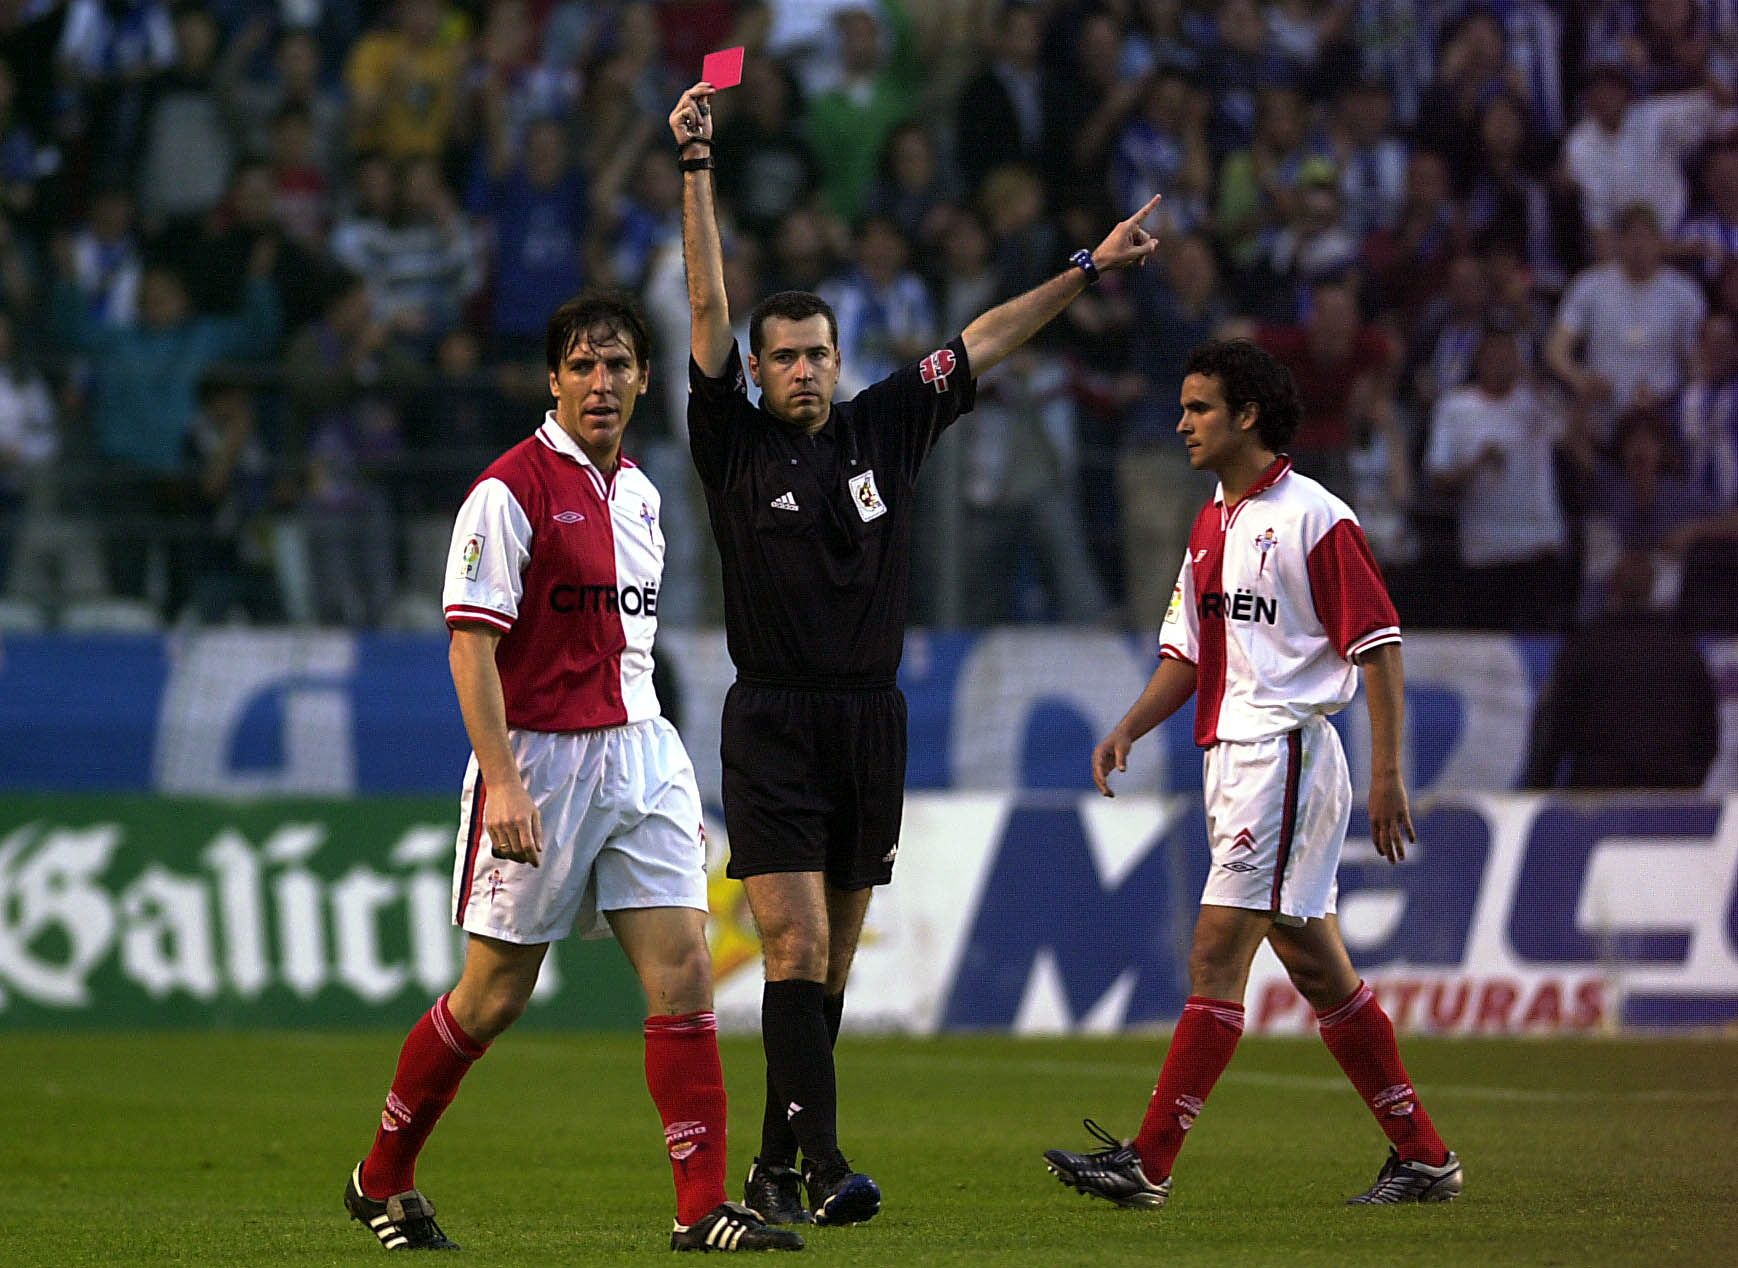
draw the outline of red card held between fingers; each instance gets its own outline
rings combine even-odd
[[[702,81],[710,84],[716,89],[725,89],[741,84],[745,49],[742,45],[706,54],[704,58],[700,77]]]

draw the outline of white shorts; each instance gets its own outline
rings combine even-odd
[[[1279,924],[1295,925],[1336,912],[1337,870],[1350,817],[1351,787],[1344,753],[1334,728],[1319,716],[1290,733],[1251,743],[1220,743],[1207,750],[1204,759],[1205,807],[1212,860],[1201,903],[1270,912]]]
[[[454,884],[454,921],[468,932],[521,944],[540,944],[560,939],[576,928],[585,937],[608,934],[604,913],[622,909],[660,907],[708,908],[700,798],[691,761],[674,727],[661,717],[595,731],[552,733],[513,730],[508,734],[521,776],[542,817],[543,849],[540,867],[494,857],[482,820],[487,794],[473,753],[463,787]]]

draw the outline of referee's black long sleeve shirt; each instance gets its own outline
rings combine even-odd
[[[838,688],[893,685],[900,664],[908,603],[914,483],[919,469],[942,431],[974,404],[975,388],[962,339],[958,339],[832,408],[828,422],[812,437],[749,403],[740,351],[733,345],[721,377],[712,379],[690,360],[689,433],[722,563],[727,645],[741,678],[770,684]]]

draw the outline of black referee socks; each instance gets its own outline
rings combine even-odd
[[[798,1140],[789,1123],[786,1110],[789,1101],[781,1096],[773,1080],[771,1060],[767,1062],[765,1105],[762,1133],[762,1147],[758,1158],[766,1164],[794,1167],[799,1149]],[[844,1006],[844,993],[824,996],[823,1005],[830,1042],[835,1048],[841,1025]],[[766,1033],[767,1010],[763,993],[763,1040]]]
[[[767,981],[763,986],[762,1035],[768,1074],[768,1103],[765,1116],[760,1161],[769,1165],[794,1166],[797,1147],[809,1163],[833,1161],[841,1156],[837,1141],[837,1094],[832,1050],[843,1008],[843,995],[828,998],[823,982],[804,980]]]

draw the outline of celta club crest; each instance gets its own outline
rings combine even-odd
[[[953,351],[947,347],[934,351],[920,363],[919,370],[922,381],[933,385],[938,394],[948,391],[948,379],[957,367],[957,358]]]
[[[655,522],[655,515],[651,510],[647,502],[643,501],[639,517],[646,526],[649,532],[651,531]]]
[[[1269,552],[1278,544],[1273,528],[1269,527],[1255,538],[1255,544],[1261,556],[1258,575],[1263,574]]]

